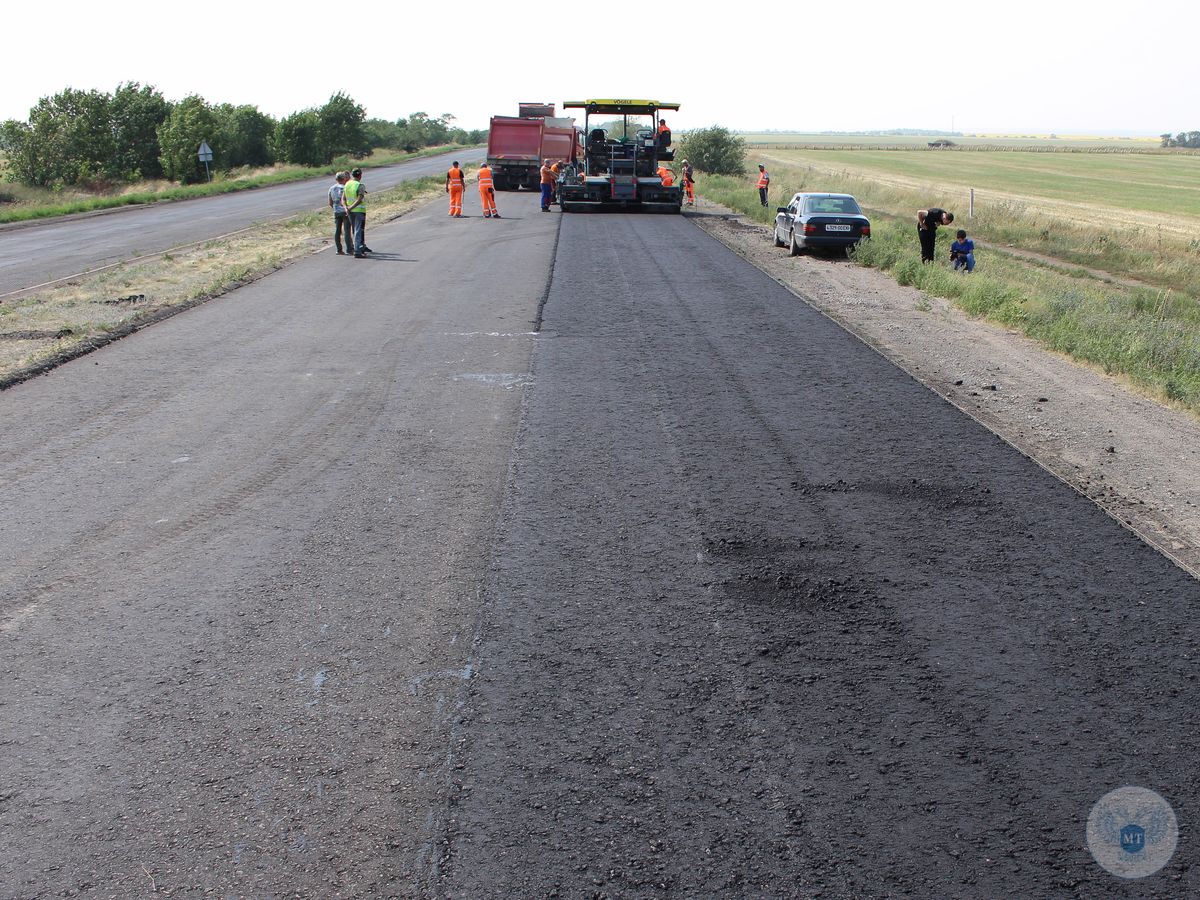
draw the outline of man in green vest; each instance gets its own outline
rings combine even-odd
[[[361,180],[363,171],[359,168],[354,168],[351,173],[351,180],[346,183],[344,191],[344,203],[352,224],[354,237],[354,258],[364,258],[367,253],[371,252],[365,244],[366,199],[367,191]]]

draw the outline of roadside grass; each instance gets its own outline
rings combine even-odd
[[[959,214],[955,227],[966,227],[975,238],[1104,272],[1116,279],[1128,278],[1200,298],[1200,219],[1145,212],[1140,214],[1095,204],[1072,206],[1048,198],[1032,201],[996,195],[978,203],[976,218],[966,219],[964,205],[953,201],[965,198],[966,189],[958,185],[894,179],[883,173],[776,162],[780,157],[770,157],[773,180],[772,196],[782,204],[797,190],[832,190],[853,193],[870,212],[912,219],[916,209],[937,203]],[[774,220],[774,206],[762,221]]]
[[[357,160],[346,157],[335,159],[329,166],[315,167],[284,166],[216,174],[212,183],[182,186],[169,182],[157,182],[123,187],[116,191],[97,196],[78,191],[64,199],[61,193],[6,183],[0,184],[0,203],[13,203],[11,208],[0,207],[0,223],[18,222],[148,203],[211,196],[319,177],[355,167],[382,166],[445,153],[460,149],[459,144],[427,148],[413,153],[399,153],[392,151]]]
[[[966,312],[1020,330],[1049,348],[1124,378],[1154,394],[1200,413],[1200,305],[1184,291],[1102,282],[1088,274],[1040,265],[1022,257],[988,250],[986,244],[979,245],[976,271],[968,275],[952,271],[947,262],[951,228],[939,229],[938,263],[922,264],[910,214],[912,197],[891,185],[863,191],[858,179],[846,184],[789,172],[787,179],[772,171],[773,181],[788,188],[773,188],[769,207],[761,207],[752,179],[706,175],[697,181],[703,196],[767,225],[773,224],[776,208],[801,189],[853,192],[872,214],[872,238],[852,254],[856,263],[887,271],[900,283],[951,301]],[[886,211],[902,206],[905,217],[878,216],[877,202]]]
[[[773,180],[772,194],[782,203],[798,190],[830,190],[850,192],[870,211],[912,220],[916,209],[938,204],[957,213],[956,227],[968,228],[974,238],[1105,272],[1116,279],[1132,279],[1200,299],[1200,217],[1163,211],[1179,202],[1164,200],[1162,179],[1170,179],[1180,171],[1179,192],[1194,195],[1200,205],[1200,173],[1189,158],[1171,159],[1171,169],[1145,168],[1133,157],[1103,157],[1104,167],[1090,171],[1107,173],[1099,181],[1121,181],[1146,185],[1144,208],[1137,210],[1111,205],[1130,196],[1126,187],[1108,189],[1107,201],[1092,176],[1079,180],[1092,186],[1077,202],[1054,197],[978,192],[975,218],[965,216],[969,188],[950,170],[919,170],[919,178],[901,174],[901,169],[871,169],[865,164],[843,165],[843,160],[868,159],[888,154],[798,154],[772,151],[767,155]],[[1062,169],[1054,168],[1050,177],[1070,182]],[[920,155],[944,160],[954,154],[925,153]],[[1033,179],[1021,182],[1026,189],[1037,190]],[[998,173],[999,163],[984,162]],[[1033,177],[1008,175],[1010,179]],[[1016,154],[994,154],[1011,158]]]
[[[327,212],[313,212],[274,222],[228,238],[212,240],[122,265],[16,299],[0,302],[0,388],[16,382],[32,374],[195,303],[222,294],[280,268],[291,260],[314,252],[332,239],[332,217]],[[368,225],[390,221],[444,192],[444,179],[426,176],[370,195]]]

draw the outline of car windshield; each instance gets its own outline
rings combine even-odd
[[[807,198],[805,204],[805,214],[860,215],[862,211],[853,197],[819,196]]]

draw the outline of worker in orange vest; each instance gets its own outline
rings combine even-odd
[[[499,214],[495,204],[493,180],[491,169],[485,161],[481,166],[478,172],[477,179],[484,214],[484,218],[500,218]]]
[[[673,186],[674,176],[672,170],[664,165],[662,165],[658,168],[657,173],[661,180],[664,187],[669,187]]]
[[[446,191],[449,195],[449,216],[454,217],[462,217],[462,205],[465,182],[464,174],[457,161],[454,161],[447,173],[446,182]]]
[[[550,211],[550,205],[552,201],[556,176],[552,168],[550,159],[545,159],[540,171],[541,207],[542,211]]]
[[[759,176],[756,185],[759,191],[760,200],[763,207],[768,206],[768,201],[767,197],[770,180],[769,174],[767,173],[763,164],[758,164]]]
[[[686,158],[682,162],[682,178],[686,199],[687,205],[694,205],[695,201],[694,184],[694,169]]]
[[[671,144],[672,138],[670,129],[664,119],[659,122],[657,135],[658,143],[660,148],[666,148]]]

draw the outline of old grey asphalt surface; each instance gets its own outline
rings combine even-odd
[[[175,896],[331,898],[408,895],[426,882],[447,760],[449,704],[466,675],[496,514],[509,462],[532,340],[530,332],[547,280],[558,225],[525,196],[526,215],[486,222],[469,191],[467,220],[448,220],[442,203],[370,230],[378,259],[358,260],[325,252],[0,395],[0,897],[140,897],[169,891]]]
[[[271,220],[324,207],[331,178],[322,178],[217,196],[110,211],[100,215],[47,220],[18,227],[0,227],[0,296],[90,269],[214,237]],[[380,191],[406,180],[445,173],[451,155],[466,163],[481,160],[485,152],[481,147],[446,155],[413,160],[398,165],[367,169],[364,180],[370,190]]]
[[[502,221],[447,221],[441,204],[373,231],[372,244],[401,258],[355,261],[325,253],[0,395],[3,525],[0,576],[0,896],[173,896],[440,897],[1181,897],[1200,893],[1196,850],[1188,835],[1198,807],[1197,583],[1068,489],[679,217],[539,214],[532,196],[500,195]],[[1171,864],[1147,881],[1122,882],[1095,866],[1083,845],[1084,819],[1097,798],[1124,783],[1153,787],[1173,803],[1185,835]]]

